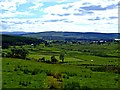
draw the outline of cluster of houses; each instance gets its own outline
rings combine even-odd
[[[84,40],[76,41],[61,41],[55,40],[47,41],[46,40],[47,44],[55,43],[60,44],[64,44],[62,43],[66,44],[68,43],[71,44],[76,44],[74,43],[79,44],[83,44],[81,43],[87,42],[91,44],[103,44],[109,42],[107,43],[112,42],[120,42],[120,39],[116,39],[112,40],[113,39],[109,40],[86,40],[82,41]],[[31,46],[34,46],[34,44],[31,44]]]

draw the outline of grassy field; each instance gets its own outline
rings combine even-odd
[[[120,71],[119,58],[118,54],[119,54],[118,48],[118,44],[111,43],[110,45],[106,44],[96,45],[98,44],[51,44],[48,46],[44,46],[44,44],[41,44],[36,46],[24,45],[23,48],[26,48],[29,52],[28,56],[26,57],[30,59],[29,60],[14,58],[3,57],[2,60],[2,87],[5,88],[56,88],[62,88],[72,90],[88,89],[103,88],[107,88],[112,89],[110,88],[116,89],[120,89],[119,84],[120,79],[117,77],[120,77]],[[59,62],[55,64],[48,63],[44,62],[38,62],[40,58],[45,57],[45,60],[50,61],[53,54]],[[65,58],[63,64],[62,62],[59,58],[60,53],[64,53],[65,54]],[[10,52],[10,48],[8,49],[3,49],[3,52]],[[20,46],[15,46],[18,47]]]

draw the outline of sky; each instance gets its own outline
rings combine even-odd
[[[118,33],[118,0],[0,0],[0,31],[7,31],[11,32],[15,31],[34,32],[53,31],[58,31],[77,32],[92,32],[111,33]]]

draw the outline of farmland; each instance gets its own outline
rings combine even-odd
[[[6,54],[11,51],[12,48],[25,48],[29,52],[26,57],[25,59],[7,56],[4,55],[2,59],[2,87],[5,88],[48,88],[52,89],[56,88],[60,88],[72,90],[88,89],[101,88],[119,89],[119,84],[120,68],[119,62],[118,62],[120,57],[119,56],[118,44],[114,42],[106,43],[102,44],[98,44],[92,43],[94,44],[86,43],[60,43],[50,42],[49,44],[45,45],[44,43],[38,44],[34,46],[34,45],[11,46],[7,49],[3,49],[3,53]],[[58,61],[54,63],[51,63],[51,56],[55,55],[54,56]],[[64,53],[64,61],[62,62],[59,57],[61,53]],[[42,60],[43,57],[45,61],[40,61]]]

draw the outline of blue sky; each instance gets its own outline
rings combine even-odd
[[[112,33],[117,33],[118,31],[118,0],[96,0],[98,1],[92,0],[33,0],[0,0],[0,31],[18,31],[33,32],[52,31],[64,31],[83,32],[93,32]]]

